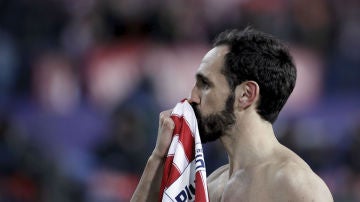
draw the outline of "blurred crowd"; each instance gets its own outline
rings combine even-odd
[[[299,73],[295,90],[275,126],[279,140],[300,155],[328,185],[336,201],[352,202],[360,200],[360,94],[358,89],[360,82],[360,0],[222,0],[151,0],[0,0],[0,201],[13,202],[117,202],[128,201],[137,184],[143,168],[156,140],[159,112],[172,107],[179,101],[188,96],[194,81],[194,74],[204,54],[210,49],[213,38],[221,31],[231,28],[243,28],[249,25],[259,30],[273,34],[288,44],[295,59]],[[226,155],[218,142],[205,145],[205,151],[208,174],[226,161]]]

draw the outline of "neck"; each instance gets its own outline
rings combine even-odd
[[[228,132],[221,137],[220,140],[224,146],[228,154],[229,160],[230,170],[229,176],[231,176],[234,171],[247,168],[258,165],[266,159],[273,153],[275,148],[279,143],[276,138],[274,134],[272,124],[268,122],[261,119],[257,114],[242,116],[247,118],[241,121],[236,122],[229,132]],[[238,118],[237,118],[237,120],[242,120]]]

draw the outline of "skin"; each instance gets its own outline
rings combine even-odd
[[[304,201],[328,202],[333,200],[331,193],[325,184],[300,157],[284,146],[279,143],[274,134],[272,124],[264,120],[257,114],[256,109],[260,90],[258,84],[253,81],[246,81],[236,87],[235,92],[234,112],[236,119],[235,123],[225,131],[219,139],[228,153],[229,163],[219,168],[210,175],[207,180],[210,201],[265,201],[284,202],[292,201],[297,202]],[[221,72],[224,62],[224,56],[228,51],[228,46],[218,46],[209,51],[204,57],[196,74],[197,81],[191,92],[190,103],[196,103],[203,117],[218,112],[224,109],[226,99],[231,91],[225,77]],[[149,159],[141,179],[131,201],[158,201],[158,196],[163,166],[163,160],[171,142],[171,136],[174,125],[170,117],[171,110],[160,113],[159,129],[157,143],[152,154]],[[201,78],[206,78],[206,86]]]

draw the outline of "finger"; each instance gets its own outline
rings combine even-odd
[[[163,111],[160,113],[159,118],[159,122],[162,126],[164,121],[165,120],[170,117],[172,110],[173,109],[168,109],[170,110]]]

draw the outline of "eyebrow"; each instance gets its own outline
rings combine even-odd
[[[196,73],[196,80],[201,80],[199,81],[205,82],[210,85],[211,85],[214,83],[210,81],[207,77],[200,73]]]

